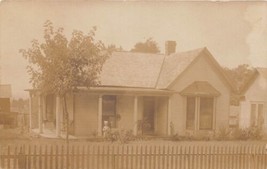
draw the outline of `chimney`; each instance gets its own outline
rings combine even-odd
[[[166,41],[165,44],[165,55],[169,55],[176,52],[176,41]]]

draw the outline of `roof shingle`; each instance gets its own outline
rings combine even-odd
[[[104,86],[130,87],[151,88],[155,88],[166,89],[170,83],[174,81],[195,59],[205,48],[201,48],[195,50],[168,55],[140,53],[126,52],[114,52],[108,60],[104,63],[102,71],[100,77],[101,85]]]

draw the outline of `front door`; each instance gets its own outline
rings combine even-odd
[[[154,123],[155,113],[155,98],[151,97],[144,97],[144,103],[143,120],[143,130],[144,134],[153,134],[154,132],[155,127]]]

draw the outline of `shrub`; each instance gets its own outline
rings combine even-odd
[[[177,132],[176,134],[172,134],[170,138],[171,141],[182,141],[184,137],[179,135]]]
[[[247,129],[243,129],[238,128],[234,129],[233,129],[231,133],[231,138],[234,140],[248,140],[249,138],[248,130]]]
[[[231,134],[232,138],[232,139],[237,140],[246,140],[250,139],[251,140],[258,140],[262,139],[263,135],[262,133],[262,129],[258,127],[247,127],[249,128],[244,128],[240,129],[238,128],[233,130]]]
[[[137,127],[138,131],[142,136],[145,130],[150,128],[151,127],[151,123],[150,125],[148,118],[143,118],[145,119],[139,120],[137,122]]]
[[[222,126],[224,127],[221,127],[215,135],[215,139],[218,140],[229,140],[230,138],[231,130],[229,128]]]
[[[104,138],[108,141],[109,141],[113,142],[118,141],[122,144],[124,144],[129,143],[129,142],[134,140],[134,136],[132,130],[125,130],[121,129],[121,130],[110,131],[106,134],[106,138]]]
[[[118,133],[118,141],[123,144],[129,143],[129,142],[134,140],[134,138],[133,131],[131,130],[120,130]]]
[[[249,129],[248,127],[249,138],[253,140],[258,140],[262,139],[263,135],[262,129],[258,127],[250,127]]]
[[[207,141],[211,140],[211,136],[207,134],[203,133],[196,133],[198,134],[194,134],[191,138],[192,140],[201,141]]]

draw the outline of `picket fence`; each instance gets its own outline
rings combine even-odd
[[[267,169],[267,151],[263,145],[258,146],[254,145],[218,146],[210,146],[204,145],[196,146],[192,145],[184,146],[174,145],[167,146],[145,145],[93,145],[87,144],[85,145],[71,145],[67,146],[61,145],[39,145],[9,146],[1,148],[0,161],[0,165],[1,169]]]

